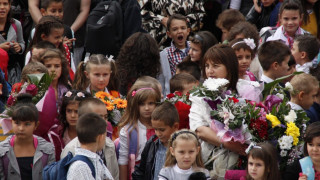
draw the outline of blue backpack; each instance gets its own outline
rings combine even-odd
[[[77,155],[73,157],[73,155],[70,151],[68,154],[68,155],[59,161],[46,166],[43,170],[42,176],[43,180],[66,180],[69,167],[72,162],[77,161],[79,160],[84,162],[90,167],[92,175],[95,179],[95,169],[93,164],[89,158],[85,156],[81,155]]]

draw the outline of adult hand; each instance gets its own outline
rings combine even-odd
[[[246,155],[245,151],[248,146],[245,144],[241,144],[240,142],[236,142],[230,141],[228,142],[224,142],[223,146],[225,146],[223,147],[234,152],[240,155],[245,156],[246,156]]]
[[[161,24],[166,27],[167,27],[167,25],[168,17],[165,17],[161,19]]]
[[[0,48],[6,51],[9,51],[10,47],[10,42],[5,42],[1,44],[0,43]]]
[[[18,53],[22,50],[22,49],[19,43],[18,43],[14,41],[12,41],[12,46],[15,52]]]

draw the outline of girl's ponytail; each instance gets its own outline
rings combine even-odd
[[[107,85],[108,90],[112,90],[119,91],[120,87],[120,82],[117,71],[116,65],[114,60],[113,59],[109,59],[109,61],[111,68],[112,73],[111,73],[109,82],[108,87]]]
[[[73,87],[71,88],[78,90],[85,90],[88,85],[89,82],[84,72],[85,72],[86,68],[86,66],[89,64],[84,62],[82,61],[81,61],[78,66],[76,72],[73,84]]]

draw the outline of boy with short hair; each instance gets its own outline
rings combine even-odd
[[[201,77],[201,70],[199,66],[199,65],[194,62],[190,61],[184,61],[180,63],[179,63],[176,68],[176,74],[183,73],[187,73],[193,75],[196,80],[200,81]]]
[[[177,91],[181,93],[182,95],[186,95],[192,88],[199,85],[198,79],[197,81],[192,75],[191,75],[187,73],[181,73],[173,76],[170,80],[170,93],[173,93]]]
[[[316,78],[309,74],[302,73],[293,77],[290,82],[290,83],[294,89],[290,91],[291,99],[289,103],[290,104],[292,109],[297,110],[306,110],[310,108],[314,102],[319,90],[319,82]]]
[[[103,163],[99,155],[96,154],[97,151],[101,151],[105,145],[106,133],[106,127],[107,125],[104,119],[101,118],[98,114],[92,113],[88,113],[83,115],[79,119],[77,123],[76,129],[79,141],[80,141],[80,147],[75,149],[75,155],[82,155],[87,157],[91,160],[95,170],[95,177],[93,177],[91,170],[88,165],[84,162],[79,160],[72,163],[71,164],[68,170],[67,177],[68,180],[78,180],[80,176],[82,180],[83,179],[105,179],[114,180],[107,168]]]
[[[296,63],[296,70],[299,72],[304,72],[309,74],[310,73],[310,69],[313,65],[312,61],[316,56],[319,52],[319,44],[317,38],[312,35],[308,34],[303,34],[305,35],[300,35],[295,38],[291,51],[293,56],[294,56]]]
[[[97,152],[100,156],[103,161],[106,165],[112,176],[115,180],[119,180],[119,169],[115,150],[115,146],[113,142],[110,138],[106,138],[105,141],[105,145],[102,150],[102,151]],[[79,117],[87,113],[89,113],[93,112],[97,114],[106,121],[107,121],[108,115],[107,110],[104,103],[100,100],[99,99],[90,97],[81,102],[79,105],[78,113]],[[65,157],[68,153],[69,151],[73,153],[74,154],[76,148],[81,146],[80,145],[80,141],[79,141],[78,137],[76,137],[66,145],[61,154],[61,159]]]
[[[174,105],[169,102],[164,102],[157,107],[153,112],[151,116],[151,120],[152,126],[155,130],[155,135],[150,138],[146,144],[144,149],[141,155],[141,163],[135,166],[135,170],[132,174],[132,180],[140,180],[144,179],[147,180],[151,180],[158,179],[158,175],[165,162],[167,146],[170,138],[173,133],[178,130],[179,126],[179,116],[177,111]]]
[[[161,66],[162,70],[158,78],[162,86],[164,95],[169,94],[169,81],[171,78],[176,72],[176,65],[180,63],[188,54],[189,48],[190,50],[189,43],[187,40],[187,38],[190,32],[190,28],[188,26],[187,18],[184,16],[180,14],[172,14],[174,15],[170,16],[167,22],[167,36],[171,38],[172,40],[171,45],[160,52],[160,58]]]
[[[278,78],[288,75],[289,66],[288,65],[291,53],[289,47],[286,46],[286,45],[279,41],[271,41],[264,43],[259,49],[258,53],[258,57],[261,65],[263,69],[263,73],[261,77],[261,81],[265,83],[269,83],[273,81]]]

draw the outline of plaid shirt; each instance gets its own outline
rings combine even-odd
[[[188,54],[190,47],[190,43],[191,42],[187,41],[186,46],[187,47],[183,50],[178,49],[174,44],[175,43],[171,42],[171,46],[166,48],[167,55],[169,63],[172,76],[176,74],[176,65],[182,62],[182,61]]]

